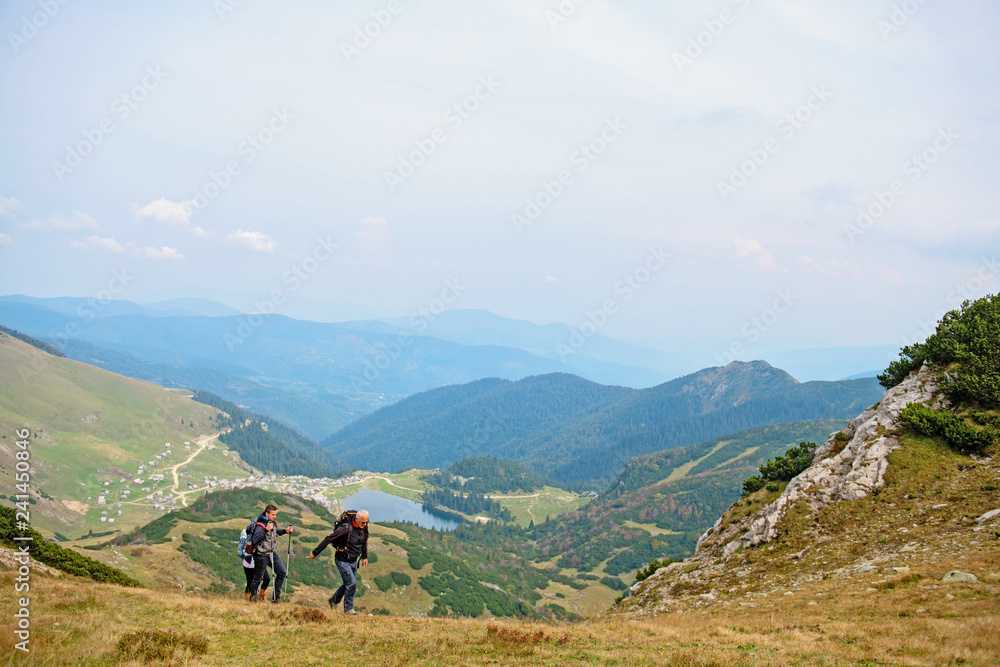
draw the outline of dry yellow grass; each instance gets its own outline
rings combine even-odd
[[[33,576],[31,596],[31,655],[13,649],[14,635],[9,613],[0,625],[0,664],[63,665],[159,664],[230,665],[257,663],[280,665],[448,665],[702,665],[1000,665],[1000,610],[995,581],[926,590],[915,577],[896,577],[896,585],[871,591],[848,590],[827,580],[799,588],[791,596],[775,596],[769,608],[717,607],[638,620],[607,616],[576,624],[558,624],[368,616],[348,617],[338,612],[297,605],[247,605],[240,599],[121,588],[69,577]],[[116,662],[116,647],[125,634],[147,629],[182,638],[173,657]],[[13,574],[0,574],[0,595],[4,609],[14,609]],[[203,641],[208,645],[203,655],[189,647]]]

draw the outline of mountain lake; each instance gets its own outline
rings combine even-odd
[[[460,522],[443,513],[432,510],[420,503],[372,489],[362,489],[355,494],[341,500],[340,504],[342,509],[368,510],[370,522],[381,523],[395,521],[407,521],[422,527],[443,530],[451,530],[458,526]]]

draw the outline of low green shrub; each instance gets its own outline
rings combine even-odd
[[[141,587],[140,583],[116,569],[86,557],[70,549],[64,548],[55,543],[47,541],[40,533],[30,528],[18,528],[15,510],[10,507],[0,507],[0,543],[11,548],[17,548],[28,543],[30,556],[41,563],[72,575],[91,578],[95,581],[133,587]],[[31,537],[30,541],[15,541],[14,537]]]
[[[629,588],[627,584],[617,577],[605,577],[600,579],[600,583],[616,591],[623,591]]]
[[[997,429],[990,424],[981,430],[967,424],[957,415],[947,410],[934,410],[921,403],[912,403],[899,414],[899,423],[903,428],[922,435],[943,438],[950,448],[964,454],[982,454],[996,442],[998,434]]]
[[[770,459],[759,467],[760,475],[749,478],[743,481],[741,495],[745,497],[767,486],[768,491],[777,491],[779,487],[775,484],[768,484],[768,482],[788,482],[811,466],[817,446],[814,442],[801,441],[798,445],[789,448],[784,455],[776,456],[774,460]]]
[[[409,567],[414,570],[419,570],[427,564],[431,562],[431,558],[422,552],[424,551],[415,549],[408,552],[407,557]]]
[[[746,496],[756,492],[761,489],[766,485],[766,481],[760,476],[754,476],[743,481],[741,495]]]
[[[643,581],[656,572],[657,569],[668,566],[675,561],[668,559],[663,559],[661,560],[654,560],[650,562],[644,567],[639,569],[636,574],[636,582]]]
[[[394,583],[392,576],[388,575],[381,575],[373,577],[373,580],[376,585],[380,591],[385,592],[389,590],[393,587]]]

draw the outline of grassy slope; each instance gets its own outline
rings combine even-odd
[[[822,627],[826,619],[849,618],[853,610],[855,623],[842,629],[842,639],[892,664],[998,664],[1000,658],[1000,573],[1000,521],[978,524],[975,519],[1000,505],[1000,464],[996,455],[975,459],[954,453],[939,440],[903,435],[903,447],[890,455],[885,488],[860,500],[833,503],[813,513],[803,504],[792,509],[780,525],[781,535],[766,545],[737,554],[718,571],[714,558],[686,564],[678,572],[649,580],[661,608],[655,612],[645,594],[620,606],[623,613],[644,615],[668,611],[729,616],[737,609],[751,610],[759,616],[782,618],[782,625],[797,625],[804,632],[812,622]],[[723,526],[746,520],[779,494],[762,490],[730,507],[723,517]],[[981,581],[971,584],[943,584],[940,579],[952,569],[972,573]],[[907,628],[901,637],[880,630],[882,624]],[[716,547],[710,537],[701,552],[711,554]],[[791,621],[781,617],[792,609]]]
[[[470,621],[367,616],[350,619],[325,608],[328,589],[302,587],[291,596],[292,605],[246,607],[236,592],[225,597],[166,590],[128,590],[71,578],[50,579],[38,574],[32,576],[32,663],[110,665],[114,645],[126,632],[143,628],[171,629],[207,640],[208,652],[188,665],[246,665],[247,656],[284,664],[409,665],[551,664],[648,665],[866,665],[995,664],[1000,657],[998,588],[1000,584],[1000,543],[990,530],[974,532],[972,519],[996,503],[995,485],[1000,469],[990,461],[972,464],[933,441],[916,439],[891,457],[888,488],[877,496],[838,505],[817,518],[792,517],[792,532],[775,544],[747,554],[745,560],[704,589],[682,591],[682,601],[668,615],[633,621],[608,615],[577,624]],[[358,603],[365,608],[406,609],[423,591],[414,585],[379,596],[374,586]],[[401,549],[380,543],[378,526],[373,539],[381,560],[363,573],[363,581],[394,569],[408,572]],[[196,581],[199,575],[165,549],[159,575],[167,585],[178,586],[177,579]],[[979,584],[940,585],[941,575],[955,567],[978,574]],[[13,573],[0,574],[0,604],[13,608]],[[9,619],[0,628],[0,660],[12,654],[12,625]],[[121,549],[114,560],[156,561],[157,546],[152,554]],[[790,554],[833,533],[841,535],[798,560]],[[861,575],[844,572],[861,558],[879,565],[876,571]],[[572,596],[573,588],[553,584],[551,592]],[[205,524],[179,526],[175,532],[204,530]],[[721,598],[710,604],[698,596],[708,591]],[[893,575],[888,568],[906,565],[912,571]],[[741,504],[730,511],[736,517],[750,508]],[[916,544],[917,551],[901,551],[904,544]]]
[[[328,610],[291,605],[246,605],[239,599],[146,589],[125,589],[67,577],[51,578],[38,574],[33,577],[31,655],[15,655],[12,618],[0,622],[0,659],[11,664],[112,665],[115,646],[127,632],[146,629],[176,632],[206,641],[207,651],[185,665],[242,665],[264,661],[270,664],[370,666],[393,665],[633,665],[790,665],[961,664],[995,664],[1000,648],[994,629],[999,621],[995,600],[984,595],[986,586],[952,589],[956,599],[947,599],[943,590],[927,594],[933,613],[914,616],[908,598],[913,589],[868,593],[827,582],[789,597],[777,596],[768,610],[735,607],[634,621],[617,618],[603,618],[576,624],[525,623],[366,616],[351,618]],[[15,608],[12,572],[0,573],[0,602],[7,610]],[[170,664],[172,660],[160,658],[147,664]],[[171,657],[185,657],[182,650]]]
[[[0,386],[0,444],[0,492],[13,493],[11,445],[15,428],[31,428],[31,486],[48,494],[54,501],[41,500],[32,514],[34,528],[74,537],[88,532],[110,529],[99,521],[99,511],[95,502],[103,481],[112,481],[112,490],[121,490],[127,485],[119,483],[121,472],[136,473],[139,464],[164,451],[164,442],[179,444],[210,432],[209,419],[216,411],[151,384],[119,376],[76,361],[54,357],[6,335],[0,333],[0,366],[12,380]],[[222,454],[223,446],[211,452],[202,452],[189,469],[192,481],[206,475],[236,477],[245,475]],[[126,527],[147,522],[156,516],[152,512],[126,504],[117,525]],[[61,501],[85,502],[88,496],[94,499],[85,515],[69,509]],[[183,460],[190,453],[175,445],[171,464]],[[169,475],[153,489],[167,489],[173,483]],[[163,465],[144,474],[166,472]],[[132,501],[145,494],[133,490]],[[186,489],[188,478],[182,477],[181,490]]]
[[[580,508],[589,502],[589,498],[581,497],[579,494],[554,487],[546,486],[539,490],[529,493],[496,494],[498,501],[516,517],[516,522],[519,526],[526,527],[533,521],[537,523],[544,522],[547,516],[553,519],[569,512]]]

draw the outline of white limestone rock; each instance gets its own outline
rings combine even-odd
[[[850,440],[842,451],[830,457],[838,443],[834,434],[815,452],[813,465],[791,481],[780,496],[762,509],[752,520],[747,531],[726,544],[723,550],[723,557],[727,557],[744,547],[752,547],[771,541],[776,535],[778,526],[790,506],[804,500],[814,508],[839,500],[854,500],[862,498],[884,485],[884,476],[888,463],[888,455],[901,445],[893,435],[898,414],[911,403],[923,403],[935,408],[944,406],[945,400],[932,373],[925,367],[887,392],[880,403],[853,420],[842,431]]]

